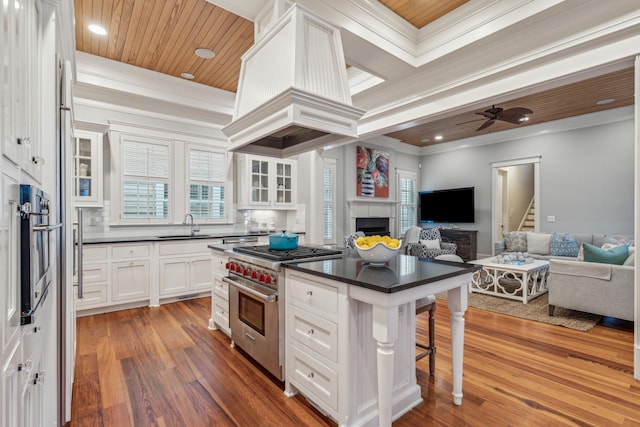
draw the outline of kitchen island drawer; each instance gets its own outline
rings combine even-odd
[[[127,245],[125,246],[116,246],[112,247],[112,259],[124,259],[146,257],[150,256],[150,245]]]
[[[214,282],[213,291],[217,297],[219,297],[224,300],[228,302],[229,296],[229,287],[228,283],[225,282],[216,278],[214,278]]]
[[[338,395],[337,372],[315,358],[296,347],[293,346],[289,348],[293,350],[292,363],[288,366],[292,369],[291,382],[304,394],[311,394],[312,401],[316,402],[320,401],[328,405],[331,410],[337,411],[338,401]]]
[[[315,308],[325,313],[337,315],[338,303],[339,296],[337,287],[335,287],[311,280],[294,273],[290,275],[291,280],[287,279],[287,284],[292,283],[292,286],[288,286],[294,304],[304,308],[310,306]]]
[[[228,307],[223,304],[219,304],[216,300],[213,305],[213,318],[214,322],[223,328],[228,330],[230,329],[229,322],[229,314]]]
[[[297,307],[293,307],[290,320],[292,323],[291,333],[298,342],[306,346],[332,361],[337,362],[338,350],[338,337],[337,324],[331,322]]]

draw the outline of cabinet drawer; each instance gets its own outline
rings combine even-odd
[[[214,322],[223,327],[229,329],[229,314],[228,305],[222,304],[218,304],[218,301],[215,301],[213,305],[213,318]]]
[[[107,284],[101,284],[99,285],[89,286],[85,286],[83,290],[83,299],[78,299],[77,288],[74,290],[75,302],[76,308],[80,309],[88,307],[92,307],[98,305],[103,305],[107,303]]]
[[[159,250],[159,255],[162,256],[185,255],[190,254],[209,253],[210,249],[206,246],[211,243],[209,240],[197,239],[193,241],[183,242],[160,243]]]
[[[338,340],[337,325],[322,318],[296,307],[293,307],[291,318],[292,326],[292,334],[294,339],[325,357],[333,361],[337,362],[338,347],[337,342]]]
[[[85,245],[83,248],[83,261],[100,261],[107,260],[108,256],[108,251],[106,246],[99,247],[93,246],[89,246]]]
[[[336,371],[330,368],[313,357],[297,348],[292,346],[293,354],[293,362],[291,368],[290,380],[299,388],[306,391],[314,396],[319,400],[329,405],[331,409],[337,410],[337,375]]]
[[[228,302],[229,296],[229,292],[228,283],[224,282],[218,278],[214,278],[213,293],[214,291],[215,296],[220,298]]]
[[[149,257],[150,253],[150,249],[149,245],[130,245],[126,246],[114,246],[112,249],[112,259],[125,259],[143,257]]]
[[[296,305],[310,305],[326,313],[337,314],[338,302],[338,292],[337,288],[317,282],[313,282],[295,275],[291,275],[295,282],[290,288],[292,296]]]
[[[214,253],[212,257],[212,272],[221,276],[225,276],[227,274],[226,265],[227,261],[228,263],[228,257],[220,256]],[[216,252],[218,251],[213,251]]]
[[[83,282],[86,283],[107,282],[107,263],[101,263],[99,264],[83,264]]]

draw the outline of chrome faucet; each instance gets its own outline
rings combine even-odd
[[[200,231],[199,225],[195,223],[192,214],[188,213],[190,214],[186,214],[183,223],[185,225],[190,224],[191,226],[191,236],[194,236],[196,232]],[[191,221],[191,223],[187,222],[188,217],[189,219],[190,217]]]

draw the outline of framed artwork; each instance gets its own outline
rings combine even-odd
[[[361,146],[357,146],[356,161],[357,182],[356,187],[356,195],[367,197],[379,197],[388,198],[389,194],[389,154],[383,151],[371,148]]]

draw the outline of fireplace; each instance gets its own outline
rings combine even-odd
[[[390,235],[389,222],[389,217],[360,217],[355,219],[355,227],[356,231],[362,231],[366,236],[375,235]]]

